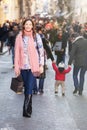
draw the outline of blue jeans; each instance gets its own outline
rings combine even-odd
[[[35,77],[34,81],[33,92],[37,92],[38,91],[37,84],[37,79]]]
[[[37,79],[35,78],[34,82],[35,80],[34,84],[33,91],[37,92],[38,91],[43,90],[44,84],[44,78],[39,78],[39,87],[37,87]]]
[[[43,90],[44,84],[44,78],[40,78],[39,81],[39,90]]]
[[[83,91],[84,80],[86,69],[87,71],[87,68],[84,67],[74,66],[73,71],[73,77],[75,89],[80,90],[78,91]]]
[[[24,91],[25,95],[29,95],[30,94],[31,96],[33,88],[35,80],[35,78],[32,73],[31,70],[21,70],[21,74],[23,79],[24,84],[24,88],[25,90]]]
[[[12,52],[12,62],[14,66],[14,47],[11,48]]]

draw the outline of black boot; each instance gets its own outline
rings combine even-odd
[[[75,90],[74,89],[73,94],[76,94],[78,90],[76,87]]]
[[[25,97],[23,109],[23,116],[26,117],[30,118],[31,116],[32,115],[28,112],[29,100],[29,95],[25,96]]]
[[[32,96],[31,94],[30,98],[27,110],[30,115],[32,114]]]
[[[81,95],[82,95],[82,91],[80,89],[78,94]]]

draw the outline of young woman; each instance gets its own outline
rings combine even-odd
[[[44,52],[42,41],[39,35],[37,34],[35,34],[34,28],[34,24],[31,19],[25,19],[23,23],[23,28],[21,32],[19,33],[16,39],[15,48],[15,70],[16,76],[20,75],[21,73],[24,83],[24,94],[25,96],[23,108],[23,116],[26,117],[31,117],[32,109],[32,91],[35,79],[35,76],[39,76],[43,71],[44,59]]]
[[[44,88],[44,82],[46,75],[46,67],[45,69],[46,61],[46,57],[50,58],[52,62],[53,60],[54,62],[54,58],[50,48],[48,44],[48,42],[43,32],[43,27],[40,25],[39,24],[36,28],[37,33],[39,34],[42,40],[44,49],[44,70],[42,74],[38,77],[39,81],[39,85],[37,88],[37,81],[36,79],[36,83],[35,83],[33,91],[34,91],[34,94],[37,94],[38,91],[40,94],[43,94],[44,90],[43,92]]]

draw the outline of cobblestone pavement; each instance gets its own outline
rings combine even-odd
[[[72,76],[72,70],[66,77],[66,93],[65,97],[62,97],[61,92],[61,88],[59,88],[59,92],[58,95],[55,95],[54,92],[54,81],[55,83],[54,77],[54,73],[52,69],[51,62],[50,60],[47,61],[48,67],[49,68],[47,71],[47,78],[45,79],[44,90],[44,94],[42,95],[33,95],[33,110],[32,117],[30,118],[26,118],[22,117],[22,108],[23,104],[24,96],[23,94],[19,95],[16,94],[12,91],[10,89],[11,78],[14,76],[14,72],[12,68],[11,55],[8,55],[8,53],[0,57],[0,130],[87,130],[87,79],[87,74],[86,74],[84,87],[84,91],[82,96],[78,96],[78,95],[75,96],[72,94],[73,88],[74,90]]]

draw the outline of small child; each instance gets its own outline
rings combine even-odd
[[[55,62],[52,62],[52,65],[55,72],[55,81],[56,79],[55,84],[55,93],[58,93],[58,86],[61,85],[62,89],[62,96],[65,96],[65,74],[70,72],[71,68],[71,66],[67,66],[69,67],[66,69],[65,68],[65,64],[62,62],[61,61],[58,65],[58,68]]]

